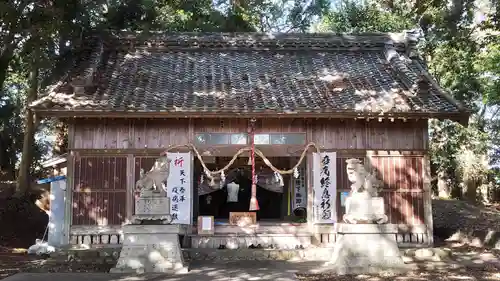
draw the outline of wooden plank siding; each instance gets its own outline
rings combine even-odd
[[[414,120],[408,121],[396,120],[393,122],[386,120],[379,122],[375,120],[368,121],[367,120],[318,120],[310,121],[309,128],[311,132],[309,141],[317,144],[324,148],[329,149],[371,150],[427,150],[427,141],[424,136],[427,131],[427,120]]]
[[[106,119],[98,120],[89,119],[87,120],[75,120],[75,138],[72,149],[124,149],[135,148],[139,149],[152,148],[165,148],[170,145],[185,144],[190,142],[190,138],[188,134],[189,126],[189,119],[151,120],[110,120]]]
[[[159,149],[166,148],[171,145],[181,145],[193,142],[195,133],[248,133],[248,120],[242,119],[190,119],[140,120],[111,120],[75,119],[74,143],[70,144],[70,149]],[[427,120],[404,121],[400,120],[379,122],[375,120],[368,121],[360,120],[331,120],[295,119],[289,118],[287,119],[274,119],[256,120],[256,133],[308,133],[308,142],[313,142],[325,149],[348,150],[414,150],[421,151],[427,149]]]
[[[83,156],[75,158],[74,171],[74,183],[72,203],[72,225],[120,225],[126,220],[127,168],[127,156],[121,156],[113,157],[107,156]]]
[[[382,182],[383,184],[380,194],[385,200],[386,213],[390,219],[388,223],[397,224],[415,225],[424,224],[423,182],[422,178],[423,168],[422,164],[424,158],[421,156],[371,156],[373,157],[357,158],[364,162],[369,161],[368,166],[372,166],[372,170]],[[338,221],[342,221],[342,217],[345,213],[345,208],[341,206],[340,197],[340,193],[350,191],[350,183],[347,178],[346,169],[346,161],[349,157],[337,157],[337,184],[338,188],[337,203],[337,207]]]

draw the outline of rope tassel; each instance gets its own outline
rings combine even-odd
[[[252,179],[251,196],[249,210],[252,211],[257,211],[259,210],[259,206],[258,201],[256,196],[257,188],[256,184],[257,184],[255,172],[255,153],[254,132],[254,124],[255,120],[253,118],[251,121],[251,126],[250,130],[251,136],[251,156],[250,154],[252,169],[252,175],[251,173]]]
[[[258,201],[256,197],[256,185],[254,184],[252,184],[252,193],[250,202],[250,206],[249,210],[252,211],[257,211],[259,210],[259,206]]]

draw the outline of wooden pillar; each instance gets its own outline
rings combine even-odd
[[[134,213],[135,204],[134,200],[135,186],[135,164],[134,155],[132,154],[128,154],[127,157],[127,166],[126,193],[126,212],[127,220],[130,221]]]
[[[284,220],[288,215],[289,198],[290,187],[291,183],[290,178],[287,174],[283,178],[284,183],[282,196],[281,197],[280,220]]]
[[[305,183],[305,187],[307,191],[307,223],[309,231],[312,233],[316,241],[312,241],[314,245],[321,241],[321,236],[318,232],[317,227],[315,227],[313,219],[314,219],[313,211],[314,201],[313,185],[314,181],[313,180],[313,158],[311,150],[307,155],[305,161],[306,161],[305,166],[306,176]],[[313,125],[311,124],[312,120],[306,120],[306,133],[307,143],[313,141]]]
[[[426,226],[427,242],[428,245],[431,246],[433,245],[433,226],[432,203],[432,193],[431,182],[430,161],[429,156],[426,154],[422,159],[422,170],[423,188],[424,194],[423,192],[424,215],[424,221]]]
[[[307,155],[306,169],[307,173],[306,172],[307,179],[306,177],[307,199],[307,221],[309,226],[312,227],[314,224],[314,220],[313,222],[314,217],[313,213],[314,199],[314,194],[313,183],[314,185],[313,176],[313,156],[311,155]]]
[[[190,205],[191,205],[190,211],[191,215],[190,214],[191,220],[190,226],[188,229],[188,234],[191,234],[193,231],[193,227],[191,227],[195,222],[197,223],[198,219],[197,221],[198,211],[197,213],[198,205],[195,209],[195,204],[197,205],[198,203],[198,193],[194,170],[195,168],[195,159],[194,152],[190,152],[190,173],[189,175],[191,184],[190,188],[192,189],[191,192],[192,200]],[[193,127],[191,122],[190,120],[190,127]],[[195,211],[196,209],[196,213],[195,215]],[[187,235],[185,238],[187,239]]]
[[[70,244],[70,239],[72,220],[72,198],[74,186],[74,176],[75,164],[73,152],[69,152],[67,158],[67,175],[65,197],[65,202],[64,207],[65,209],[64,214],[63,239],[62,243],[67,245]]]
[[[194,121],[191,117],[188,121],[188,138],[190,143],[194,143],[195,139],[194,125],[195,127]]]
[[[63,232],[64,239],[63,244],[70,245],[70,239],[72,220],[72,212],[73,214],[72,205],[74,184],[75,166],[75,156],[72,150],[75,146],[75,127],[74,120],[68,120],[68,144],[67,165],[67,171],[66,175],[67,179],[66,184],[65,200],[64,225],[64,234]]]

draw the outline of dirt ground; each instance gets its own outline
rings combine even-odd
[[[450,244],[446,246],[452,250],[453,254],[450,259],[442,261],[428,261],[410,262],[419,268],[403,275],[395,275],[388,273],[383,273],[376,275],[367,275],[341,276],[325,274],[319,275],[298,275],[298,280],[303,281],[363,280],[372,281],[398,280],[405,281],[464,280],[500,280],[500,251],[496,250],[474,247],[456,244]],[[92,272],[96,273],[101,272],[108,272],[112,265],[94,264],[85,264],[74,262],[54,263],[48,260],[31,256],[21,252],[17,252],[13,249],[2,248],[0,255],[0,279],[21,272]]]
[[[302,281],[365,280],[373,281],[392,280],[424,281],[439,280],[500,280],[500,250],[490,249],[487,245],[471,246],[473,240],[468,237],[464,240],[454,241],[445,241],[446,237],[436,237],[440,242],[439,247],[451,249],[452,254],[449,259],[441,261],[426,261],[412,262],[419,268],[403,275],[392,275],[388,273],[383,273],[376,275],[341,276],[331,275],[298,275],[298,279]],[[74,262],[55,263],[45,259],[27,255],[25,250],[17,248],[26,248],[43,235],[47,221],[46,215],[43,211],[32,208],[23,203],[12,204],[4,206],[0,211],[9,209],[9,216],[0,218],[1,225],[8,225],[8,228],[0,227],[0,240],[4,246],[0,246],[0,279],[19,272],[108,272],[112,265],[106,264],[85,264]],[[440,202],[436,210],[440,210],[435,219],[440,228],[445,230],[439,233],[444,233],[448,236],[453,236],[453,232],[461,231],[465,233],[472,233],[466,229],[461,229],[460,225],[474,227],[475,232],[481,233],[487,230],[500,228],[500,212],[494,208],[464,207],[462,202],[457,203],[449,202]],[[445,219],[454,222],[460,219],[461,225],[446,223]],[[478,224],[485,229],[477,229]],[[444,211],[447,215],[440,215]],[[477,223],[480,218],[481,224]]]
[[[417,267],[418,269],[402,274],[398,275],[387,272],[376,275],[360,275],[342,276],[325,274],[319,275],[298,275],[299,281],[359,281],[363,280],[370,281],[391,281],[395,280],[402,281],[455,281],[459,280],[470,281],[479,281],[500,280],[500,251],[457,244],[448,244],[446,248],[451,249],[453,254],[449,260],[439,261],[423,261],[411,263]]]

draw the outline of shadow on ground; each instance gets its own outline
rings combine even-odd
[[[376,281],[395,280],[407,281],[458,280],[500,280],[500,251],[455,245],[451,259],[440,261],[411,261],[413,270],[403,275],[396,275],[389,272],[382,272],[377,275],[339,276],[326,273],[319,274],[315,273],[323,270],[321,262],[252,261],[202,261],[192,262],[190,266],[190,274],[171,276],[159,274],[135,275],[117,274],[106,273],[112,265],[84,265],[80,263],[66,263],[57,265],[48,263],[42,260],[32,260],[23,268],[19,268],[17,272],[26,272],[9,276],[4,281],[64,281],[68,280],[77,281],[91,280],[100,281],[158,281],[162,280],[191,281],[213,280],[217,281],[234,280],[273,280],[277,281],[296,280],[307,281],[362,280]],[[40,272],[56,272],[49,274]],[[83,274],[74,272],[88,272]]]

